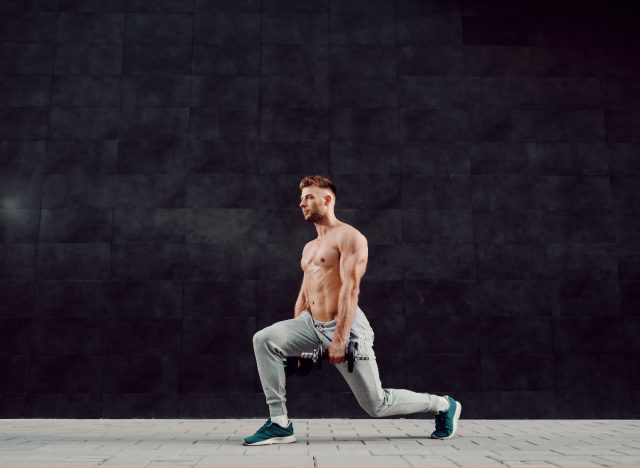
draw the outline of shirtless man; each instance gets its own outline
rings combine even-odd
[[[244,445],[260,445],[295,442],[292,422],[288,420],[286,407],[284,358],[312,351],[320,344],[328,353],[329,362],[335,364],[353,392],[359,404],[372,418],[423,412],[435,415],[436,430],[430,436],[437,439],[448,439],[455,435],[462,405],[449,396],[439,396],[400,389],[382,389],[373,348],[374,333],[364,313],[357,305],[361,278],[365,272],[368,256],[367,240],[357,229],[338,220],[335,215],[336,188],[332,181],[322,176],[305,176],[300,183],[300,207],[306,221],[314,223],[318,236],[303,248],[301,266],[304,273],[302,284],[294,309],[294,318],[278,322],[257,332],[252,339],[260,378],[271,416],[256,433],[244,439]],[[345,356],[349,341],[358,342],[358,352],[370,359],[357,361],[353,373],[348,372]]]

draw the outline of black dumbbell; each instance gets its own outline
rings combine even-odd
[[[285,372],[287,377],[292,375],[307,376],[316,365],[317,369],[322,369],[322,361],[329,358],[328,351],[323,349],[320,344],[313,352],[304,352],[297,356],[288,356],[285,360]],[[356,360],[368,360],[369,356],[363,356],[358,353],[358,342],[349,342],[346,352],[346,359],[348,366],[348,371],[352,374]]]

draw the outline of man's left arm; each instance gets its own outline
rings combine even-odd
[[[341,256],[340,261],[340,269],[341,287],[338,302],[338,312],[334,337],[329,347],[329,362],[336,364],[346,361],[345,353],[351,326],[356,313],[361,280],[365,272],[368,258],[368,248],[366,238],[358,232],[354,232],[346,237],[340,249]]]

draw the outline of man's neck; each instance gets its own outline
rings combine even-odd
[[[344,224],[336,218],[334,214],[330,214],[314,223],[318,234],[318,238],[322,238],[332,229],[342,224]]]

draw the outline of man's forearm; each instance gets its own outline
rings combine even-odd
[[[345,346],[348,341],[351,325],[355,317],[358,299],[359,291],[357,288],[349,285],[343,285],[340,291],[338,303],[338,315],[336,321],[336,327],[333,341],[339,341],[345,344]]]

